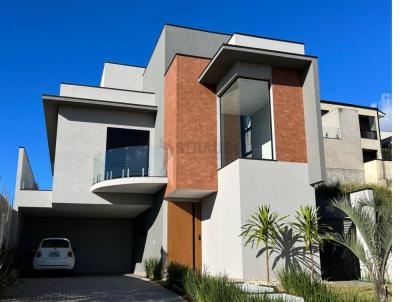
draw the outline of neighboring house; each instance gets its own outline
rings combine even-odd
[[[375,183],[385,185],[391,185],[391,160],[382,157],[381,136],[379,124],[379,119],[386,115],[376,108],[351,104],[327,101],[321,100],[321,111],[324,142],[325,161],[327,180],[332,181],[363,183]]]

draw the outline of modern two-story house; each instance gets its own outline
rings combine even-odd
[[[150,257],[162,257],[166,262],[175,261],[216,274],[223,273],[238,279],[265,278],[265,261],[258,250],[246,247],[240,237],[241,227],[260,204],[267,204],[282,215],[293,215],[300,205],[316,203],[314,185],[326,180],[323,132],[320,101],[317,57],[305,54],[305,44],[238,33],[225,34],[165,24],[147,66],[141,67],[105,62],[99,86],[62,83],[59,95],[42,95],[53,183],[52,191],[38,190],[24,147],[19,152],[14,209],[19,219],[13,235],[22,252],[22,267],[30,268],[32,252],[43,237],[56,235],[69,238],[77,251],[77,271],[81,273],[143,273],[142,261]],[[305,253],[289,254],[290,238],[283,238],[282,251],[272,256],[272,268],[292,262],[304,263]]]

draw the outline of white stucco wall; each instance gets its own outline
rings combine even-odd
[[[218,171],[218,192],[215,197],[210,196],[202,201],[203,220],[202,224],[203,262],[208,272],[215,274],[226,274],[233,278],[248,280],[255,278],[266,279],[266,270],[265,253],[257,258],[258,249],[244,246],[244,242],[240,236],[242,226],[261,205],[270,205],[272,211],[277,211],[281,216],[292,215],[286,221],[293,221],[295,212],[300,206],[308,204],[315,205],[315,192],[308,182],[308,165],[304,163],[297,163],[239,159]],[[300,242],[293,246],[301,249],[282,249],[271,255],[270,266],[271,271],[290,263],[298,263],[310,257],[301,248],[302,243]],[[317,266],[319,266],[318,252],[315,257]],[[278,256],[276,264],[273,263]],[[272,278],[276,277],[272,274]]]
[[[305,51],[304,44],[286,41],[270,39],[266,38],[259,37],[240,34],[234,34],[229,41],[228,44],[257,48],[292,53],[305,55]]]
[[[206,270],[214,274],[226,274],[232,278],[243,279],[242,241],[239,235],[241,231],[240,192],[239,161],[235,161],[226,167],[218,171],[218,193],[202,200],[202,253],[203,265]]]
[[[304,205],[308,204],[312,205],[316,205],[314,188],[309,185],[308,178],[308,164],[304,163],[300,163],[248,160],[240,159],[240,182],[241,216],[241,225],[245,224],[247,219],[255,212],[260,205],[270,205],[272,211],[277,211],[281,216],[291,215],[285,221],[293,221],[295,212],[299,209],[300,205]],[[249,246],[243,248],[243,269],[244,273],[243,277],[246,281],[255,278],[266,279],[265,258],[264,254],[257,257],[258,250]],[[272,278],[276,277],[272,271],[291,263],[297,263],[308,257],[303,251],[294,252],[296,246],[303,246],[301,242],[292,247],[294,249],[279,249],[271,255],[270,264],[270,269],[272,274]],[[318,255],[316,255],[316,262],[319,267],[319,262]],[[279,259],[274,267],[275,258]]]
[[[103,87],[122,89],[143,91],[143,74],[146,68],[140,67],[107,62],[104,64],[103,71],[100,86]]]
[[[93,183],[94,161],[95,157],[106,150],[107,127],[146,130],[150,132],[150,146],[153,146],[154,118],[151,114],[106,110],[71,107],[60,107],[58,117],[56,151],[54,167],[53,188],[53,203],[76,203],[99,204],[109,204],[109,202],[95,194],[90,192],[90,188]]]
[[[387,185],[387,182],[392,180],[392,161],[373,160],[368,162],[364,163],[365,178],[366,183],[372,183],[384,185]]]

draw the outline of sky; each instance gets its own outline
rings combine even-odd
[[[0,192],[5,186],[13,196],[19,145],[26,148],[35,177],[41,188],[50,189],[52,182],[41,94],[58,94],[60,82],[99,85],[103,64],[107,61],[146,66],[163,25],[168,23],[227,33],[239,32],[304,42],[307,54],[318,56],[321,99],[378,106],[390,116],[380,123],[386,131],[391,129],[392,57],[391,32],[391,1],[352,0],[320,1],[267,1],[211,1],[201,0],[136,1],[120,0],[104,1],[98,0],[38,1],[0,0]]]

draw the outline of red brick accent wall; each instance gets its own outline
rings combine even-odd
[[[217,153],[216,146],[217,142],[216,107],[216,97],[213,90],[204,86],[198,82],[198,77],[208,63],[208,59],[199,58],[177,55],[165,76],[164,137],[167,155],[167,170],[169,182],[167,186],[167,194],[177,189],[194,189],[217,190]]]
[[[303,95],[301,77],[300,73],[294,70],[272,67],[272,86],[273,96],[274,118],[276,153],[276,160],[281,161],[299,162],[302,163],[307,162],[307,157],[304,116]]]
[[[240,116],[236,115],[228,114],[223,114],[223,126],[224,130],[222,134],[224,141],[224,153],[220,155],[224,157],[224,164],[225,165],[235,160],[241,156],[241,133]]]

